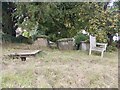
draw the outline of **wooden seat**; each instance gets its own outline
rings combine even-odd
[[[26,59],[26,57],[30,56],[34,56],[38,53],[42,51],[40,50],[23,50],[19,52],[15,52],[8,55],[9,56],[15,58],[16,58],[20,57],[22,61],[25,61]]]
[[[94,37],[90,35],[90,44],[89,55],[91,55],[91,51],[96,51],[101,52],[101,57],[103,57],[103,52],[106,51],[107,43],[96,43],[96,37]],[[98,48],[98,46],[99,46],[99,47]]]

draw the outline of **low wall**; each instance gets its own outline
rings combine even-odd
[[[73,50],[74,48],[74,40],[71,38],[62,38],[64,39],[60,39],[57,41],[57,45],[60,50]]]
[[[37,39],[34,43],[35,46],[43,47],[47,47],[48,45],[48,43],[47,38],[37,38]]]
[[[81,43],[80,41],[80,49],[86,51],[88,51],[90,46],[91,45],[87,42],[82,41]]]

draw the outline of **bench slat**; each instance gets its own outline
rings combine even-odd
[[[10,56],[29,56],[34,55],[40,52],[41,50],[30,51],[28,52],[29,51],[25,52],[25,49],[22,54],[22,52],[11,53]]]

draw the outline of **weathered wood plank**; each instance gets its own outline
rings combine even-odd
[[[33,51],[29,50],[31,51],[26,50],[28,51],[24,50],[20,52],[11,53],[10,55],[15,56],[25,56],[34,55],[40,52],[42,51],[40,50],[35,50]]]
[[[26,57],[30,56],[34,56],[38,53],[42,51],[43,50],[22,50],[22,51],[11,53],[7,56],[9,56],[14,58],[17,57],[15,58],[20,57],[22,61],[26,61]]]

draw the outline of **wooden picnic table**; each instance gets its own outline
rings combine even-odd
[[[11,53],[7,56],[9,56],[15,58],[16,56],[16,58],[20,57],[22,61],[26,61],[26,57],[30,56],[34,56],[38,53],[42,51],[43,50],[22,50],[22,51]]]

